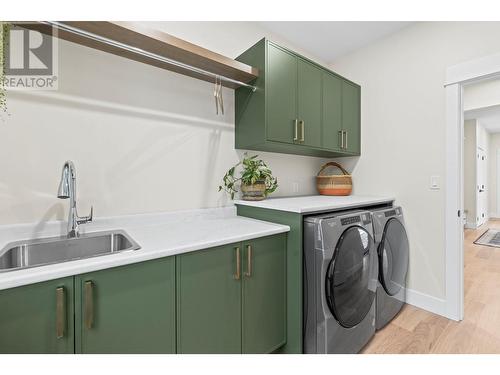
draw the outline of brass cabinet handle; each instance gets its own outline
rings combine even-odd
[[[348,131],[343,132],[345,133],[345,149],[348,149],[348,141],[347,134],[348,136]]]
[[[241,266],[240,255],[240,247],[236,247],[235,249],[236,253],[236,272],[234,275],[234,279],[239,280],[240,280],[240,270]]]
[[[343,149],[344,147],[344,143],[343,132],[344,131],[340,130],[339,129],[338,134],[340,138],[340,148]]]
[[[66,323],[66,317],[65,291],[64,287],[57,287],[56,290],[56,339],[60,339],[64,337],[64,330]]]
[[[91,329],[93,325],[94,320],[93,291],[93,281],[86,281],[84,285],[84,296],[85,300],[84,313],[84,323],[86,329]]]
[[[293,138],[294,142],[295,142],[299,141],[298,136],[298,119],[295,119],[294,122],[294,140]]]
[[[301,137],[300,142],[304,142],[305,140],[305,124],[304,120],[300,120],[299,122],[301,126]]]
[[[243,274],[247,277],[251,277],[252,275],[252,247],[251,245],[247,245],[247,271]]]

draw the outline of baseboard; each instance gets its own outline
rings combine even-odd
[[[464,226],[466,229],[477,229],[477,225],[475,223],[467,222],[466,223]]]
[[[409,304],[422,309],[430,312],[436,314],[446,317],[446,300],[442,299],[423,293],[410,289],[406,289],[406,302]]]
[[[498,213],[490,213],[489,216],[490,219],[500,219],[500,214]]]

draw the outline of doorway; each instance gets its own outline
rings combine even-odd
[[[445,83],[446,105],[446,189],[445,230],[446,236],[445,241],[446,245],[445,254],[446,316],[451,319],[462,320],[464,316],[464,224],[463,220],[464,206],[464,105],[463,98],[465,86],[500,77],[500,53],[483,58],[458,64],[447,68]]]
[[[497,173],[490,166],[492,160],[496,159],[496,155],[490,155],[490,145],[492,138],[492,134],[489,129],[485,127],[480,111],[475,110],[473,111],[465,111],[463,156],[464,160],[464,210],[463,215],[464,227],[468,229],[477,229],[484,225],[491,216],[490,213],[497,210],[490,206],[493,199],[490,199],[490,195],[494,191],[490,189],[492,178]],[[465,102],[467,99],[467,87],[464,92]]]

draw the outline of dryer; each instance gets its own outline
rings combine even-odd
[[[382,328],[387,324],[396,316],[403,306],[406,300],[406,278],[408,269],[409,255],[409,243],[405,227],[402,207],[392,207],[372,211],[375,242],[376,242],[379,265],[379,272],[376,302],[376,326],[377,330]]]
[[[378,265],[370,211],[353,211],[345,213],[329,214],[304,218],[304,353],[358,353],[375,333],[375,301],[377,285]]]

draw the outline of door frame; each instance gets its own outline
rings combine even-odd
[[[496,204],[494,208],[494,212],[490,213],[490,217],[493,216],[496,218],[499,216],[500,196],[500,175],[499,171],[500,167],[500,148],[497,148],[495,153],[496,157],[495,163],[496,187],[495,195]]]
[[[464,316],[464,266],[463,227],[462,215],[464,208],[464,186],[463,175],[464,171],[463,158],[464,125],[463,110],[463,89],[465,85],[493,78],[500,77],[500,53],[450,66],[446,70],[445,82],[446,120],[446,167],[445,210],[445,271],[446,317],[455,320],[462,320]]]

